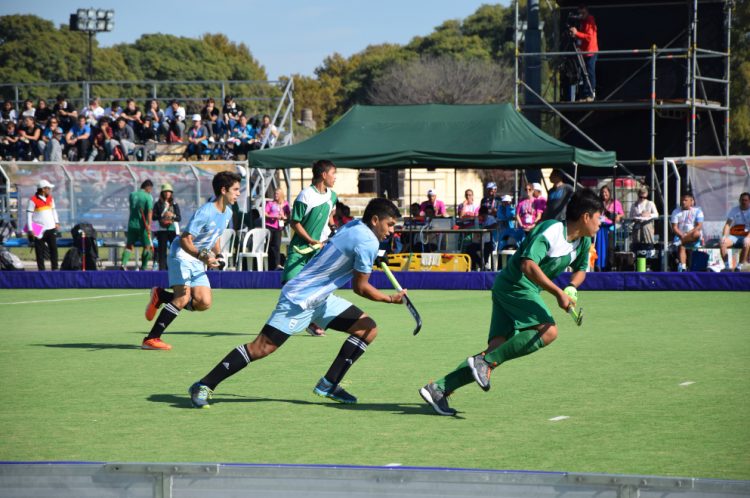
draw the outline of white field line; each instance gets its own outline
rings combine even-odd
[[[679,386],[684,387],[691,385],[695,383],[694,381],[685,381],[687,382],[680,383]]]
[[[15,302],[0,302],[0,305],[11,305],[34,304],[48,303],[70,301],[90,300],[95,299],[100,299],[121,297],[132,296],[140,296],[144,295],[144,292],[138,292],[140,293],[117,294],[113,295],[93,296],[87,297],[67,298],[44,300],[25,301]]]
[[[558,416],[554,417],[547,420],[555,422],[560,421],[571,418],[568,416]]]

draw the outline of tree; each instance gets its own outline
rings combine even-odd
[[[374,104],[383,105],[440,103],[447,104],[474,104],[506,102],[512,94],[513,77],[507,67],[493,62],[479,59],[458,59],[448,55],[439,57],[425,57],[392,65],[369,89],[369,101]]]
[[[734,11],[733,23],[731,35],[732,39],[731,58],[731,105],[730,136],[731,140],[730,149],[733,154],[750,154],[750,29],[750,2],[744,1],[737,4]]]

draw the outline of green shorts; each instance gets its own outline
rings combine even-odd
[[[306,254],[300,254],[294,251],[291,245],[289,247],[289,253],[286,260],[282,276],[282,283],[286,283],[295,277],[304,267],[317,253],[316,251]]]
[[[507,339],[513,336],[515,331],[532,328],[538,325],[547,323],[554,324],[555,322],[550,311],[542,299],[540,293],[532,290],[521,289],[507,290],[493,286],[492,293],[492,314],[488,342],[495,337],[501,336]]]
[[[140,243],[143,247],[147,247],[151,246],[149,234],[147,230],[131,228],[128,228],[127,235],[127,245],[135,245]]]

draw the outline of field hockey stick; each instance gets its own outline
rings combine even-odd
[[[567,312],[578,326],[581,326],[583,318],[583,307],[576,309],[575,304],[572,304],[568,307]],[[578,294],[577,289],[573,286],[569,286],[564,289],[565,294],[566,294],[576,302],[578,298]]]
[[[322,246],[321,242],[316,244],[310,245],[306,247],[302,248],[296,247],[298,246],[293,246],[293,250],[297,253],[303,255],[309,254],[316,250],[320,249]]]
[[[402,298],[408,310],[416,322],[416,327],[413,332],[413,335],[417,335],[420,331],[422,326],[422,321],[421,317],[408,296],[405,293]],[[402,292],[402,288],[385,262],[381,262],[381,268],[390,281],[392,285],[397,292]]]

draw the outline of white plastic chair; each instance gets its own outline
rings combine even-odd
[[[232,261],[233,247],[236,234],[234,229],[227,228],[224,231],[220,239],[220,253],[222,254],[227,265],[230,265]]]
[[[254,257],[257,268],[264,271],[268,271],[268,248],[270,241],[270,230],[266,228],[254,228],[245,235],[240,249],[243,251],[238,254],[238,258],[239,264],[238,269],[242,269],[242,262]],[[252,271],[252,263],[247,264],[248,271]],[[250,250],[246,251],[247,246],[250,245]]]

